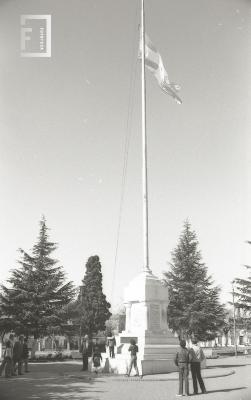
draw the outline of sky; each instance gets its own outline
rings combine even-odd
[[[59,244],[55,255],[67,273],[67,278],[79,285],[84,275],[86,261],[92,255],[99,255],[102,266],[104,292],[115,309],[123,303],[123,288],[143,269],[142,225],[141,130],[140,65],[137,59],[140,16],[140,1],[110,0],[0,0],[0,220],[0,260],[1,282],[6,282],[12,268],[16,268],[20,248],[29,251],[37,240],[40,218],[45,215],[51,239]],[[146,32],[159,50],[170,78],[181,86],[182,105],[178,105],[160,90],[153,76],[147,73],[146,79],[149,192],[149,242],[150,266],[154,274],[161,278],[168,269],[172,251],[177,244],[184,222],[188,218],[197,235],[202,257],[215,283],[222,288],[221,298],[223,302],[230,299],[230,282],[237,276],[245,276],[246,271],[242,264],[251,264],[251,246],[244,242],[251,239],[251,141],[250,137],[251,117],[250,109],[251,79],[250,75],[251,3],[246,0],[145,0]],[[20,58],[20,18],[22,14],[51,14],[52,30],[51,38],[52,54],[50,58]]]

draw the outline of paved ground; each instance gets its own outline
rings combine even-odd
[[[142,379],[138,378],[127,378],[122,376],[102,375],[98,375],[80,372],[81,364],[78,362],[31,364],[30,369],[31,372],[22,376],[5,379],[4,377],[0,378],[0,400],[30,400],[34,399],[47,400],[60,400],[64,399],[75,400],[81,399],[92,400],[170,400],[174,399],[177,392],[178,384],[178,377],[177,373],[147,376]],[[203,399],[214,400],[251,400],[251,357],[238,356],[240,357],[230,357],[213,360],[208,360],[208,368],[203,372],[206,388],[208,393],[205,395],[190,396],[199,400]],[[192,382],[190,382],[190,390],[192,393]]]

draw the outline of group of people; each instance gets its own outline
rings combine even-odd
[[[188,397],[189,393],[189,383],[188,379],[189,373],[189,364],[191,370],[193,385],[194,394],[198,394],[198,382],[202,393],[206,393],[206,389],[201,375],[201,363],[205,358],[203,351],[198,345],[198,341],[193,338],[191,347],[188,350],[186,347],[186,341],[181,339],[180,344],[180,348],[177,352],[174,360],[175,364],[179,369],[179,392],[176,396],[183,396],[183,389],[185,385],[185,393]]]
[[[92,357],[92,360],[93,366],[95,373],[98,373],[98,370],[101,365],[102,356],[98,346],[96,345],[93,346],[93,343],[89,340],[89,336],[85,335],[83,339],[81,344],[80,351],[82,354],[82,358],[83,364],[82,368],[83,372],[88,370],[88,365],[89,357]]]
[[[180,347],[175,356],[174,361],[179,370],[179,392],[176,396],[183,396],[183,389],[185,389],[185,394],[189,396],[189,366],[190,366],[192,377],[194,394],[198,394],[198,383],[202,393],[206,393],[206,389],[201,374],[201,363],[205,358],[203,351],[198,345],[198,341],[194,338],[189,349],[187,349],[185,340],[180,340]],[[97,373],[101,365],[102,357],[99,347],[95,344],[93,348],[88,336],[87,334],[82,342],[81,350],[83,359],[83,366],[82,370],[88,370],[88,360],[90,356],[95,373]],[[133,366],[137,375],[134,376],[139,376],[139,372],[137,364],[137,359],[138,347],[135,340],[131,338],[128,350],[130,353],[130,359],[126,376],[130,376]],[[107,345],[109,348],[109,354],[111,358],[115,358],[114,347],[116,344],[115,338],[112,337],[107,339]]]
[[[180,340],[180,348],[176,353],[174,361],[179,370],[179,392],[176,396],[183,396],[183,389],[185,389],[185,394],[189,396],[189,383],[188,378],[190,365],[193,383],[194,394],[198,394],[198,382],[202,393],[206,393],[206,389],[201,374],[201,363],[205,358],[203,351],[198,345],[198,341],[193,338],[191,347],[187,349],[185,340]],[[15,376],[17,371],[18,375],[22,375],[22,368],[24,364],[24,372],[28,372],[28,361],[29,355],[28,342],[28,338],[23,336],[19,336],[18,340],[14,341],[14,335],[10,334],[8,339],[5,344],[5,349],[2,362],[0,366],[0,376],[4,371],[6,379],[7,377]],[[90,356],[94,370],[97,374],[101,365],[102,357],[99,346],[93,344],[89,339],[88,335],[85,335],[80,350],[82,354],[83,364],[82,370],[88,370],[88,360]],[[138,347],[135,340],[131,338],[128,350],[130,353],[130,359],[127,374],[129,377],[133,366],[137,377],[139,374],[137,360]],[[109,348],[109,356],[114,359],[115,356],[114,349],[116,342],[114,336],[107,339],[107,345]]]
[[[85,335],[83,339],[81,344],[80,351],[82,354],[82,359],[83,363],[82,370],[84,371],[88,370],[88,363],[89,357],[92,357],[92,361],[94,369],[95,372],[98,373],[98,370],[101,365],[102,357],[99,347],[97,344],[93,344],[88,335]],[[109,354],[110,358],[115,358],[115,352],[116,340],[114,336],[112,336],[107,338],[107,342],[106,344],[109,350]]]
[[[198,382],[201,389],[202,393],[206,393],[206,389],[201,375],[201,363],[205,358],[203,351],[198,345],[198,341],[196,339],[192,339],[192,344],[188,351],[186,347],[186,341],[181,339],[180,344],[180,348],[177,352],[174,360],[175,364],[179,369],[179,392],[177,395],[178,397],[183,396],[183,388],[185,385],[185,394],[189,396],[189,383],[188,379],[189,373],[189,365],[190,365],[193,383],[194,394],[198,394]],[[134,376],[139,376],[139,373],[137,363],[137,359],[138,347],[135,340],[131,338],[130,343],[128,350],[131,354],[127,375],[129,377],[133,366],[137,375]]]
[[[18,375],[22,375],[22,367],[24,364],[24,372],[28,372],[28,361],[29,355],[28,342],[28,338],[23,336],[19,336],[18,340],[15,341],[14,335],[10,334],[8,339],[5,344],[5,349],[2,362],[0,368],[0,376],[4,372],[6,378],[16,375],[17,370]]]

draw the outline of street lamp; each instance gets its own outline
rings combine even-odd
[[[236,280],[232,281],[232,291],[233,307],[233,316],[234,332],[234,339],[235,353],[236,358],[237,356],[237,346],[236,329],[236,323],[235,306],[235,294],[234,285],[235,281]]]

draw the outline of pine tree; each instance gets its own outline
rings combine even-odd
[[[97,255],[89,258],[86,264],[86,271],[83,281],[82,279],[83,284],[80,288],[80,293],[78,301],[79,306],[80,319],[80,323],[82,330],[82,332],[87,333],[90,335],[105,330],[105,322],[110,318],[111,314],[109,310],[111,306],[109,302],[107,302],[106,297],[103,293],[102,283],[102,279],[101,264]]]
[[[251,270],[251,266],[245,265],[246,269],[249,271],[249,275],[245,278],[235,278],[233,282],[233,291],[234,304],[236,311],[236,324],[239,329],[250,329],[251,323],[251,276],[250,274]],[[249,241],[246,243],[251,244]],[[233,306],[233,303],[229,303],[232,304]]]
[[[2,311],[7,318],[12,321],[16,332],[22,332],[28,334],[33,334],[37,338],[47,333],[53,328],[58,329],[65,319],[64,306],[71,300],[75,293],[72,282],[65,283],[65,274],[61,266],[55,266],[59,262],[55,259],[51,258],[51,254],[58,246],[54,243],[49,241],[45,217],[40,222],[40,230],[37,243],[33,247],[31,255],[20,248],[21,260],[18,261],[20,268],[13,269],[10,278],[8,279],[9,287],[1,285],[2,290],[0,296],[1,307]]]
[[[235,296],[236,294],[236,307],[241,309],[246,312],[250,311],[251,309],[251,278],[250,276],[246,278],[248,279],[241,278],[237,278],[235,279],[236,291]]]
[[[236,300],[236,307],[241,309],[246,313],[250,311],[251,311],[251,275],[249,274],[246,279],[244,278],[237,278],[234,280],[235,288],[236,294],[235,292]],[[251,273],[251,266],[247,265],[245,265],[246,269]],[[247,243],[251,244],[251,241]]]
[[[184,229],[181,235],[177,246],[172,253],[172,262],[170,263],[171,271],[164,273],[166,283],[169,289],[169,303],[167,312],[169,327],[178,333],[180,337],[188,338],[195,336],[200,340],[210,340],[217,336],[218,331],[224,322],[224,309],[219,300],[219,287],[213,287],[212,278],[207,275],[207,268],[201,259],[201,255],[198,249],[198,241],[196,235],[192,230],[189,222],[185,220]]]

